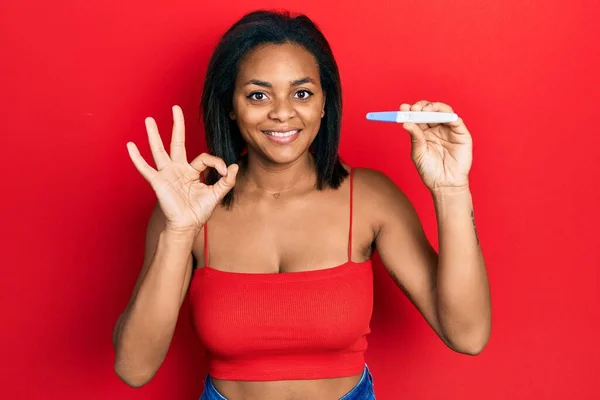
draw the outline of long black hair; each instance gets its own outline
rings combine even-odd
[[[206,144],[210,153],[223,159],[227,165],[239,162],[246,144],[241,135],[237,123],[229,117],[233,107],[233,96],[239,65],[246,54],[258,45],[290,43],[300,45],[314,56],[318,64],[322,88],[326,97],[324,114],[319,131],[311,146],[315,156],[317,172],[317,188],[321,190],[326,187],[337,189],[349,174],[342,165],[338,154],[341,126],[342,101],[341,84],[338,67],[328,42],[317,26],[306,16],[301,14],[294,16],[289,12],[258,10],[245,15],[232,26],[221,38],[210,60],[205,79],[201,102],[201,112],[205,129]],[[221,176],[214,170],[210,170],[205,181],[209,184],[214,184]],[[234,198],[233,188],[223,200],[224,205],[231,206]]]

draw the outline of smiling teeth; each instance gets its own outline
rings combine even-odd
[[[298,133],[298,130],[291,130],[293,131],[283,132],[268,132],[270,131],[264,132],[267,134],[271,136],[280,137],[288,137]]]

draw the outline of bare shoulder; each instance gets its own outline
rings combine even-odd
[[[415,211],[410,201],[398,185],[388,176],[383,172],[378,170],[367,168],[354,168],[354,195],[356,206],[366,209],[374,225],[378,227],[377,231],[387,222],[391,220],[400,221],[408,221]]]
[[[402,191],[398,186],[391,178],[381,171],[368,168],[354,168],[354,186],[355,196],[366,202],[379,204],[398,201],[398,197],[406,197]]]

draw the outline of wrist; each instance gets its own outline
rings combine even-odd
[[[200,229],[192,228],[180,228],[170,227],[167,225],[160,235],[166,239],[171,240],[177,242],[184,242],[182,243],[190,242],[194,242],[200,232]]]
[[[460,215],[464,213],[470,213],[473,208],[473,200],[471,192],[468,186],[463,187],[459,187],[445,188],[431,191],[434,204],[438,217],[443,218],[449,216],[451,217]]]
[[[469,194],[471,194],[470,187],[468,183],[458,186],[438,187],[430,189],[431,194],[434,198],[440,198],[462,196]]]

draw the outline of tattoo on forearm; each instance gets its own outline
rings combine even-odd
[[[475,223],[474,212],[475,211],[471,210],[471,215],[474,231],[477,242],[477,244],[478,246],[480,242],[479,241],[476,225]]]

